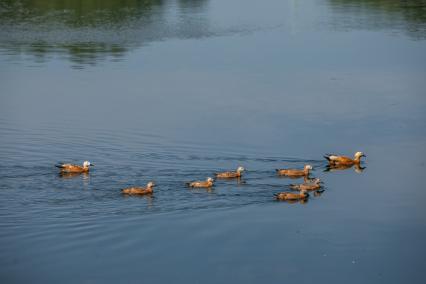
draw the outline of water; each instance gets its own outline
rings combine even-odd
[[[291,282],[366,283],[423,283],[426,220],[424,181],[426,134],[425,94],[426,84],[426,1],[238,1],[3,1],[0,5],[0,279],[2,283],[45,282],[216,283],[220,282],[273,283]],[[312,195],[307,203],[274,202],[272,194],[289,189],[287,185],[298,181],[275,177],[274,168],[300,167],[308,163],[314,166],[313,176],[322,178],[326,189],[321,196]],[[359,173],[352,169],[328,173],[322,154],[330,152],[352,155],[356,151],[366,152],[365,170]],[[247,170],[242,182],[220,180],[212,190],[185,188],[185,181],[205,178],[220,170],[233,169],[242,164]],[[59,161],[80,163],[88,159],[96,165],[88,176],[61,177],[53,165]],[[119,193],[122,187],[145,184],[153,179],[157,184],[153,197],[124,197]]]

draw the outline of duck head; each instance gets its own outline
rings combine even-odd
[[[207,180],[207,182],[209,182],[213,183],[214,181],[214,179],[210,177],[208,177]]]
[[[94,166],[94,164],[93,164],[88,161],[84,161],[83,163],[83,167],[85,167],[85,168],[90,166]]]
[[[310,165],[305,165],[304,168],[305,172],[307,170],[311,170],[314,168]]]
[[[354,156],[355,160],[360,160],[361,157],[366,157],[366,155],[362,152],[356,152]]]
[[[237,168],[237,172],[241,173],[241,172],[245,171],[245,168],[241,166],[240,166]]]
[[[147,184],[147,188],[151,188],[155,186],[155,183],[151,181]]]

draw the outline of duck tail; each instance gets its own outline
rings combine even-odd
[[[187,187],[191,187],[191,183],[190,182],[186,182],[185,184]]]
[[[55,164],[55,167],[59,168],[63,168],[63,164]]]
[[[276,172],[279,172],[281,170],[279,169],[275,169]]]

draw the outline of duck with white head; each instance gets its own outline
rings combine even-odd
[[[60,163],[54,166],[60,168],[61,173],[85,173],[89,172],[90,167],[94,166],[95,165],[88,161],[84,161],[82,166],[68,163]]]

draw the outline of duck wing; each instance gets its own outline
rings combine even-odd
[[[60,168],[65,168],[73,167],[77,166],[72,164],[66,163],[59,163],[55,165],[55,167]]]
[[[217,173],[215,174],[217,178],[231,178],[238,177],[238,173],[237,172],[227,171],[229,172],[225,172]]]
[[[324,157],[326,159],[329,161],[335,161],[339,159],[339,156],[334,154],[325,154]]]

